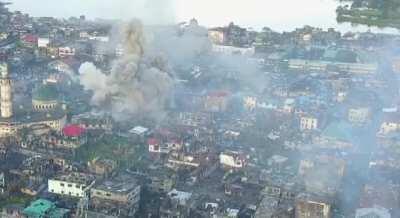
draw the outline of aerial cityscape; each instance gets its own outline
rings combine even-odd
[[[0,218],[400,218],[400,0],[313,0],[315,9],[304,11],[305,18],[295,11],[291,16],[277,9],[272,27],[261,23],[272,18],[267,13],[257,21],[260,12],[256,8],[268,7],[271,12],[277,3],[259,0],[239,1],[219,3],[204,0],[203,6],[193,0],[172,4],[170,0],[132,0],[131,5],[120,0],[105,2],[65,0],[37,1],[14,0],[10,2],[0,1]],[[329,4],[329,20],[311,13],[322,4]],[[255,11],[238,12],[241,6]],[[212,25],[226,20],[233,19],[222,25]],[[215,9],[207,16],[207,6]],[[302,7],[302,1],[296,1],[295,6]],[[134,2],[145,3],[143,8]],[[299,22],[305,23],[292,29]]]

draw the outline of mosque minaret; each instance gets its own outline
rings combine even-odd
[[[0,67],[0,77],[1,75],[0,82],[0,109],[1,117],[4,118],[10,118],[13,116],[13,112],[12,95],[11,80],[8,74],[8,66],[5,64],[1,64]]]

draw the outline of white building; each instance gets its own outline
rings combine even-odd
[[[257,99],[256,97],[252,97],[248,96],[244,98],[244,107],[248,110],[254,110],[257,106]]]
[[[385,135],[389,133],[399,131],[400,129],[400,113],[396,112],[391,112],[387,113],[384,113],[384,117],[378,134]]]
[[[95,180],[94,176],[86,174],[78,173],[70,173],[72,174],[58,176],[52,179],[48,179],[48,192],[56,194],[69,196],[74,197],[84,197],[86,192],[94,185]]]
[[[41,48],[47,48],[50,44],[50,39],[48,38],[38,38],[38,47]]]
[[[153,138],[149,138],[147,142],[148,142],[148,151],[151,153],[168,153],[170,152],[169,148],[165,144],[158,140]]]
[[[130,130],[129,131],[130,134],[132,134],[143,137],[149,130],[150,129],[141,126],[137,126],[135,127]]]
[[[318,127],[318,119],[316,117],[308,116],[304,116],[300,118],[300,129],[303,130],[316,130]]]
[[[230,218],[235,218],[239,217],[239,212],[241,212],[237,209],[228,208],[226,211],[226,213],[225,217]]]
[[[342,102],[346,99],[347,95],[347,92],[343,91],[341,91],[337,93],[336,97],[336,101],[338,102]]]
[[[161,142],[160,140],[153,138],[151,138],[147,140],[148,146],[148,151],[151,153],[169,153],[170,151],[177,150],[181,150],[183,146],[183,141],[177,140],[169,140],[165,142]]]
[[[173,200],[175,200],[177,201],[179,205],[186,205],[188,203],[192,196],[192,193],[187,192],[179,191],[175,189],[173,189],[168,193],[168,197]]]
[[[79,37],[82,38],[89,38],[90,36],[88,32],[86,31],[82,31],[79,33]]]
[[[75,56],[75,48],[67,47],[59,47],[58,49],[58,53],[59,57],[63,58],[66,57]]]
[[[220,164],[227,168],[234,168],[238,169],[239,168],[243,168],[246,164],[247,161],[243,154],[239,152],[231,151],[224,151],[226,152],[222,152],[219,156],[220,160]]]
[[[398,131],[400,128],[400,123],[396,122],[383,122],[381,125],[380,129],[379,134],[383,134],[384,135],[389,133]]]
[[[308,42],[312,40],[312,34],[304,34],[302,38],[303,40],[304,41]]]

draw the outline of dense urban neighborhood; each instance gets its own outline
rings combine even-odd
[[[87,19],[85,15],[65,19],[49,17],[34,17],[21,11],[10,11],[6,3],[0,3],[0,218],[129,218],[399,218],[400,212],[400,35],[368,32],[340,32],[332,28],[324,29],[305,25],[289,32],[277,32],[267,27],[258,31],[231,23],[218,27],[205,27],[196,19],[173,25],[147,25],[136,19],[129,21]],[[397,1],[392,0],[382,5],[372,1],[351,1],[350,6],[340,6],[337,11],[339,21],[381,26],[399,27],[400,19]],[[377,18],[365,22],[370,16]]]

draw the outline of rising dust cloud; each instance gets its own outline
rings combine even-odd
[[[173,79],[169,71],[167,72],[166,62],[160,57],[147,55],[144,46],[145,40],[143,30],[143,26],[139,20],[133,20],[128,23],[123,24],[120,28],[122,35],[120,43],[122,44],[123,52],[122,56],[115,60],[112,66],[111,72],[107,74],[99,69],[92,63],[85,63],[79,68],[81,86],[82,84],[85,89],[93,92],[93,96],[91,100],[92,105],[103,109],[112,114],[117,119],[123,119],[141,113],[156,118],[161,115],[168,96],[173,84]]]

